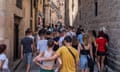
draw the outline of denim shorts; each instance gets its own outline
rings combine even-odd
[[[80,55],[80,68],[81,70],[86,69],[88,69],[88,64],[87,55]]]
[[[26,64],[31,64],[32,62],[32,53],[24,53],[24,56]]]

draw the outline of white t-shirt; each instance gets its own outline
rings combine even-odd
[[[64,37],[60,37],[59,42],[59,47],[61,47],[63,45]]]
[[[41,53],[48,49],[48,48],[47,44],[48,40],[38,40],[37,44],[37,48]]]
[[[8,69],[8,59],[4,53],[0,54],[0,63],[3,61],[5,61],[3,65],[2,69]]]
[[[40,37],[37,33],[37,40],[40,40]]]
[[[70,31],[66,33],[66,36],[76,36],[76,33],[71,31]]]

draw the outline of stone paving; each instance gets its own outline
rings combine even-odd
[[[19,66],[15,72],[25,72],[25,64],[22,62]],[[31,70],[31,72],[40,72],[39,68],[40,69],[41,68],[37,67],[34,63],[32,63]],[[97,66],[95,64],[95,68],[94,72],[97,72]]]
[[[25,65],[24,61],[23,63],[22,61],[21,64],[20,64],[15,72],[25,72],[25,67],[26,69]],[[39,67],[32,62],[31,71],[29,72],[40,72],[40,67]],[[94,72],[98,72],[96,63],[94,67]]]
[[[19,66],[15,72],[25,72],[25,64],[22,62]],[[38,65],[37,67],[34,63],[32,63],[31,70],[31,72],[40,72],[39,69]]]

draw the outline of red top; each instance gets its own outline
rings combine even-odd
[[[96,42],[98,46],[98,51],[103,52],[105,52],[105,46],[107,42],[108,41],[104,38],[98,38],[97,37]]]

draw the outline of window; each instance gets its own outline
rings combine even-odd
[[[96,0],[95,5],[95,16],[98,16],[98,2]]]
[[[30,20],[30,27],[32,30],[32,20]]]
[[[36,0],[34,0],[34,8],[36,8]]]
[[[81,7],[80,9],[81,5],[81,0],[79,0],[78,3],[79,7],[78,5],[79,13],[79,18],[81,21]]]
[[[34,6],[34,8],[37,8],[38,2],[38,0],[34,0],[34,4],[33,2]]]
[[[40,4],[42,4],[42,0],[40,0]]]
[[[81,21],[81,10],[79,10],[79,18]]]
[[[16,0],[16,6],[21,9],[22,9],[22,0]]]
[[[72,0],[72,12],[74,9],[74,0]]]
[[[47,1],[50,2],[50,0]]]
[[[30,16],[33,17],[32,13],[33,14],[32,12],[33,8],[33,4],[32,0],[31,0],[30,9]]]

